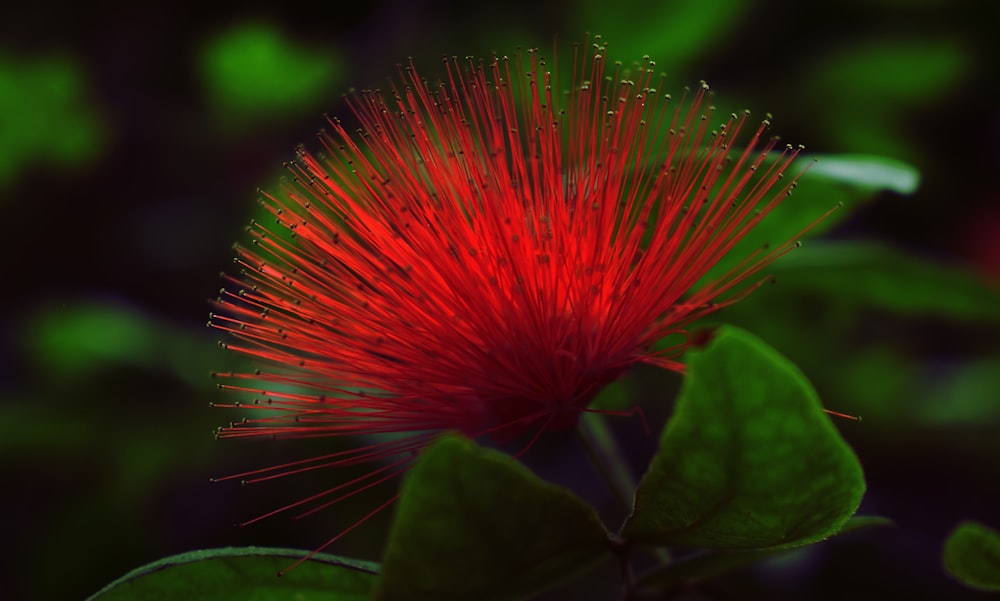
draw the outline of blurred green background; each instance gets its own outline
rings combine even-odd
[[[0,206],[5,217],[5,286],[0,369],[0,467],[6,560],[0,563],[0,597],[7,599],[80,599],[130,569],[171,553],[215,546],[250,544],[313,548],[352,520],[370,499],[361,498],[300,523],[278,517],[242,530],[231,525],[316,490],[294,480],[258,489],[209,483],[209,478],[309,454],[304,446],[212,441],[212,428],[237,417],[207,406],[220,398],[208,373],[237,366],[239,360],[220,351],[203,323],[244,226],[256,214],[255,188],[275,185],[295,143],[309,143],[325,112],[348,116],[341,94],[351,88],[382,87],[399,62],[412,55],[425,76],[434,77],[441,55],[509,54],[522,47],[581,40],[585,31],[604,35],[616,60],[653,56],[674,91],[705,78],[713,85],[720,108],[774,113],[775,132],[816,152],[878,155],[905,161],[921,171],[922,185],[912,197],[883,191],[774,270],[780,282],[716,317],[751,329],[801,366],[831,409],[865,416],[863,424],[839,424],[866,467],[869,489],[862,513],[888,515],[898,527],[859,534],[720,579],[717,587],[732,599],[975,598],[942,575],[939,556],[944,535],[962,518],[1000,526],[1000,343],[1000,199],[993,178],[1000,168],[1000,47],[996,42],[1000,3],[956,0],[855,0],[817,4],[788,0],[618,1],[473,3],[388,1],[305,9],[243,4],[237,12],[200,5],[149,4],[107,11],[24,2],[6,8],[0,39]],[[642,370],[624,386],[662,422],[678,377]],[[377,560],[385,525],[377,521],[332,551]],[[573,482],[578,457],[539,467]],[[657,437],[639,434],[632,452],[639,466]],[[626,419],[614,427],[630,435],[637,425]]]

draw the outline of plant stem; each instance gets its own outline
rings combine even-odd
[[[617,443],[601,415],[584,413],[581,417],[577,431],[580,441],[590,460],[601,476],[607,486],[626,513],[631,511],[634,498],[635,481]]]
[[[602,416],[598,414],[584,413],[580,419],[577,433],[582,445],[590,460],[627,515],[631,513],[634,501],[636,482],[618,444]],[[671,560],[670,554],[664,547],[654,548],[653,553],[662,564],[669,564]]]

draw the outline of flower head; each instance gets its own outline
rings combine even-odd
[[[660,92],[653,62],[647,59],[629,73],[604,59],[605,47],[596,44],[575,51],[572,83],[565,91],[538,52],[480,60],[445,59],[443,80],[433,83],[420,79],[412,65],[401,66],[398,81],[387,94],[369,90],[348,98],[362,129],[352,136],[337,119],[319,136],[322,154],[300,149],[280,190],[263,197],[276,222],[252,224],[253,245],[237,250],[242,275],[222,294],[210,324],[235,336],[229,348],[260,360],[259,372],[226,374],[225,388],[257,394],[260,413],[219,432],[224,437],[272,435],[306,437],[407,432],[409,436],[284,466],[282,473],[382,459],[385,463],[364,481],[351,482],[352,491],[380,482],[405,469],[409,456],[442,429],[503,438],[571,427],[601,388],[641,362],[677,370],[685,339],[666,350],[654,345],[700,317],[738,299],[762,282],[758,272],[792,245],[756,252],[712,281],[701,281],[736,242],[790,192],[796,178],[782,176],[798,151],[764,138],[767,122],[752,128],[743,113],[714,126],[704,84],[676,100]],[[333,502],[339,488],[324,492],[322,506]]]

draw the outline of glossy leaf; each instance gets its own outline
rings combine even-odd
[[[195,551],[166,558],[136,569],[90,597],[88,601],[249,601],[262,601],[292,599],[299,601],[365,601],[369,599],[378,565],[370,562],[347,559],[325,554],[315,554],[310,559],[279,577],[276,572],[286,569],[310,552],[286,549],[247,547]]]
[[[397,509],[375,598],[381,600],[494,600],[517,599],[567,581],[608,556],[609,536],[592,509],[568,491],[540,480],[514,459],[495,451],[478,449],[471,441],[455,436],[446,436],[424,451],[407,477]]]
[[[626,540],[636,543],[723,549],[789,547],[817,541],[838,532],[859,505],[865,486],[859,462],[823,411],[817,395],[801,371],[753,335],[732,327],[723,327],[705,349],[689,352],[687,375],[673,416],[662,434],[660,448],[639,487],[634,510],[622,531]]]
[[[957,319],[1000,320],[1000,288],[988,282],[986,278],[959,267],[925,261],[881,245],[866,243],[847,242],[808,245],[786,256],[770,271],[780,278],[783,286],[802,287],[821,294],[826,298],[848,300],[862,305],[908,315],[936,315]]]
[[[754,231],[762,242],[774,245],[784,242],[811,225],[816,224],[807,232],[811,237],[828,230],[845,219],[863,203],[872,200],[881,192],[894,192],[898,194],[913,194],[919,185],[919,173],[915,168],[901,161],[882,156],[845,154],[841,155],[813,155],[802,157],[790,166],[788,175],[801,174],[793,194],[768,215]],[[837,208],[821,221],[816,222],[826,213]]]
[[[842,154],[818,157],[816,163],[810,166],[807,177],[825,179],[864,189],[893,191],[899,194],[907,195],[916,192],[920,182],[920,173],[916,168],[902,161],[880,156]]]
[[[948,572],[968,586],[986,591],[1000,591],[1000,533],[981,524],[973,522],[963,522],[956,527],[946,541],[944,549],[944,564]]]

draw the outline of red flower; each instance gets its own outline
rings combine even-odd
[[[798,151],[787,147],[772,161],[773,142],[762,139],[767,121],[751,132],[741,151],[731,146],[746,127],[745,113],[713,127],[704,85],[676,100],[657,91],[653,63],[647,57],[631,75],[604,60],[604,46],[575,53],[572,85],[565,92],[537,52],[482,61],[445,60],[445,79],[433,85],[419,78],[412,65],[400,68],[400,81],[387,96],[371,90],[348,99],[363,129],[353,136],[335,119],[330,133],[321,133],[322,155],[299,149],[288,181],[263,201],[278,223],[251,225],[253,245],[238,250],[242,276],[221,297],[210,324],[235,335],[228,348],[260,360],[260,372],[227,374],[223,388],[255,394],[255,416],[220,430],[221,437],[271,436],[308,437],[400,433],[411,435],[245,475],[255,480],[324,467],[382,461],[369,475],[282,509],[313,503],[321,507],[401,473],[414,453],[443,429],[504,438],[572,427],[598,391],[640,362],[677,370],[684,344],[654,351],[654,344],[721,306],[736,301],[762,282],[757,273],[792,245],[757,252],[714,281],[700,280],[739,239],[791,191],[795,177],[781,178]]]

